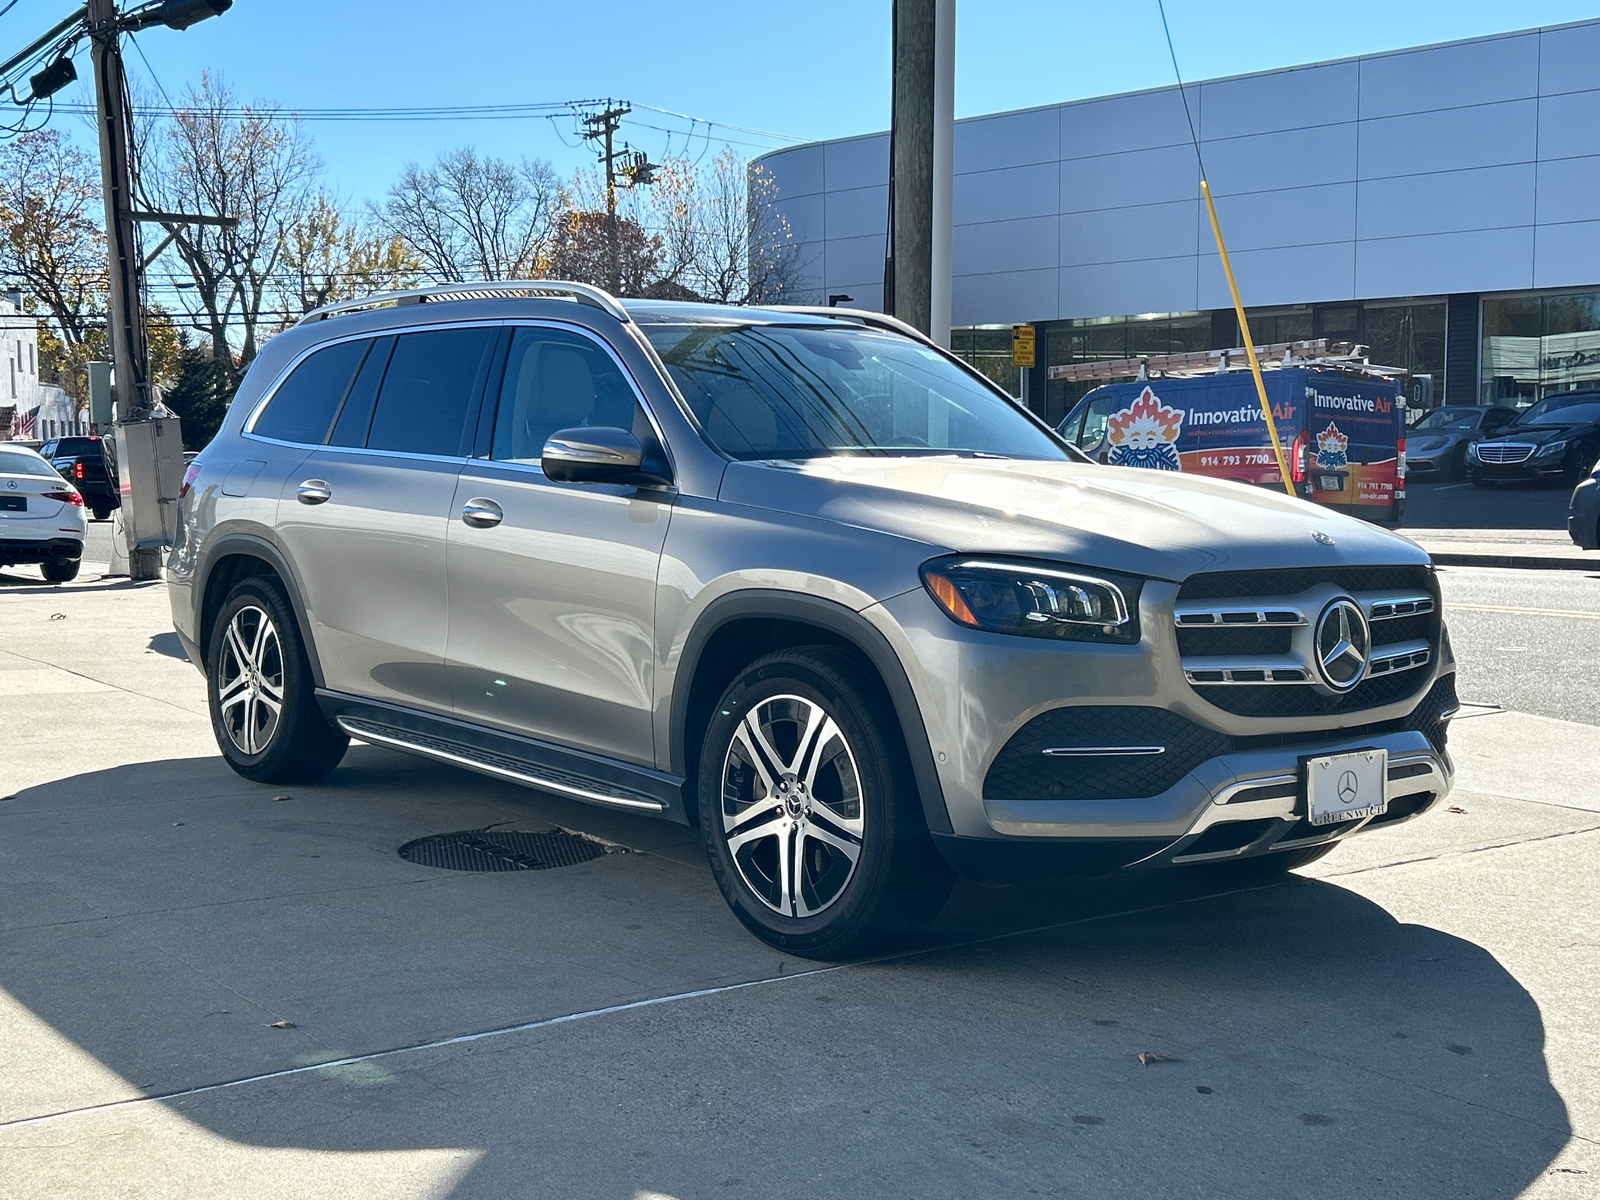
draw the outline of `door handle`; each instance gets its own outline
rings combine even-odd
[[[463,506],[461,516],[464,523],[471,527],[483,529],[491,528],[500,524],[504,516],[503,511],[497,503],[489,499],[480,497],[468,500]]]
[[[323,503],[330,499],[332,494],[331,487],[324,481],[317,479],[308,479],[300,483],[297,488],[297,499],[303,504],[314,505]]]

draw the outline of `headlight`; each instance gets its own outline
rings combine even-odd
[[[1541,458],[1553,456],[1562,452],[1566,449],[1568,442],[1563,440],[1546,443],[1535,452],[1535,457]]]
[[[1128,577],[1086,573],[1042,564],[974,556],[949,556],[924,563],[921,572],[925,587],[950,618],[961,625],[990,632],[1054,639],[1132,644],[1140,640],[1136,612],[1140,581]]]
[[[1470,443],[1466,452],[1466,458],[1470,460],[1478,460],[1479,456],[1477,443]]]

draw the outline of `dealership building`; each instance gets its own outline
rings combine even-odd
[[[1528,402],[1549,392],[1600,384],[1600,20],[1188,84],[1184,91],[1256,343],[1322,338],[1367,345],[1373,361],[1402,369],[1414,403]],[[1241,345],[1231,303],[1199,192],[1199,170],[1182,99],[1177,86],[959,120],[954,145],[952,346],[1055,421],[1090,384],[1049,378],[1049,367]],[[881,307],[888,203],[888,134],[880,133],[783,149],[759,160],[802,256],[807,298],[849,295],[855,307]],[[1010,326],[1036,326],[1037,366],[1020,372],[1010,363]]]

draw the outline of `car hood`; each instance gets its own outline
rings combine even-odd
[[[1596,428],[1592,424],[1585,422],[1568,425],[1541,425],[1503,431],[1490,440],[1497,442],[1540,445],[1550,441],[1566,439],[1576,434],[1584,434]]]
[[[1269,489],[1173,472],[1082,463],[934,458],[872,459],[839,457],[794,463],[733,463],[724,476],[720,500],[828,520],[916,540],[941,550],[1038,556],[1176,581],[1198,571],[1360,564],[1427,563],[1428,554],[1406,538]],[[1332,539],[1331,545],[1313,537],[1316,532]]]

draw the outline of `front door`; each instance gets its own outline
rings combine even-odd
[[[662,454],[646,414],[618,358],[587,334],[561,327],[528,325],[514,329],[497,397],[489,454],[466,462],[458,478],[449,529],[449,660],[458,715],[554,743],[648,766],[656,765],[652,730],[655,586],[674,495],[671,489],[551,482],[538,466],[545,440],[560,428],[609,426],[629,428],[658,460]]]
[[[458,474],[465,456],[467,433],[500,329],[469,325],[428,330],[377,340],[360,369],[325,444],[316,447],[287,481],[279,504],[278,533],[298,575],[326,686],[335,691],[449,711],[452,699],[443,661],[447,626],[446,534]]]

